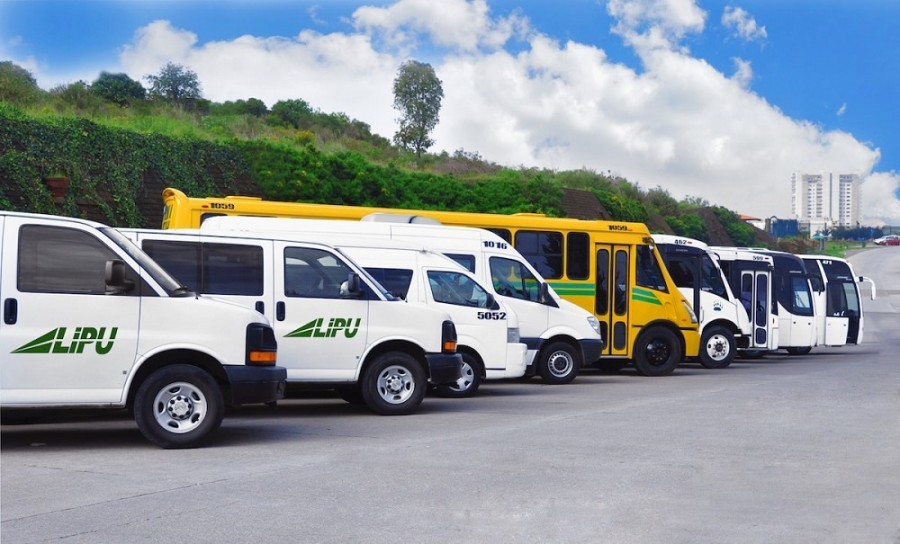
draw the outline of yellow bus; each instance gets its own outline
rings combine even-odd
[[[558,218],[528,213],[510,215],[423,210],[411,210],[289,202],[266,201],[255,197],[189,198],[179,190],[168,188],[163,191],[164,209],[163,228],[198,228],[206,218],[231,215],[356,220],[362,219],[413,222],[422,217],[448,225],[484,228],[495,233],[521,253],[560,296],[592,312],[599,321],[605,345],[598,366],[616,369],[624,367],[630,360],[639,359],[641,368],[653,368],[652,375],[668,374],[685,359],[699,356],[700,336],[696,315],[671,278],[654,244],[647,226],[642,223]]]

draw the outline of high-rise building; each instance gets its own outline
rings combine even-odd
[[[855,174],[843,174],[825,173],[811,174],[795,172],[791,180],[791,211],[801,226],[801,230],[807,230],[812,233],[835,227],[855,227],[859,217],[859,176]]]

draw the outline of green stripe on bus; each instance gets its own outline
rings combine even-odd
[[[652,291],[638,287],[634,287],[632,293],[632,300],[645,302],[657,305],[662,305],[658,298]]]
[[[582,296],[595,296],[595,289],[593,283],[572,283],[554,282],[549,284],[559,295]]]

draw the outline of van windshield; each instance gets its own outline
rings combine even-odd
[[[195,296],[195,293],[180,283],[161,267],[141,249],[129,239],[115,229],[110,227],[103,227],[98,230],[109,238],[127,254],[138,263],[139,266],[171,296]]]

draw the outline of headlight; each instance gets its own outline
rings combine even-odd
[[[692,323],[696,324],[698,321],[697,317],[695,313],[688,302],[686,300],[682,299],[682,303],[689,315]]]
[[[511,327],[507,329],[507,343],[520,343],[520,333],[519,328],[515,327]]]
[[[599,321],[598,320],[595,316],[588,316],[587,320],[591,328],[599,335],[601,334]]]

